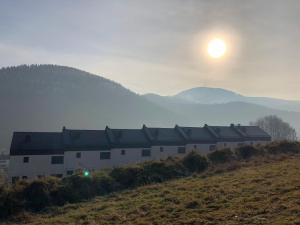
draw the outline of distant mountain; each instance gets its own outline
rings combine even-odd
[[[128,128],[141,127],[143,123],[150,124],[154,126],[173,126],[175,122],[181,119],[174,113],[151,102],[116,83],[98,76],[93,75],[83,71],[68,67],[51,65],[29,66],[23,66],[4,68],[0,70],[0,150],[3,148],[8,149],[13,131],[22,131],[26,130],[39,131],[59,131],[64,125],[71,128],[90,129],[104,129],[106,125],[113,127]]]
[[[240,94],[224,89],[220,88],[199,87],[190,89],[181,92],[176,95],[168,97],[169,98],[179,99],[185,101],[192,103],[209,104],[216,104],[234,102],[243,102],[257,104],[264,106],[282,110],[295,111],[300,112],[300,101],[295,101],[264,97],[254,97],[244,96]]]
[[[300,113],[273,109],[255,104],[243,102],[228,102],[224,103],[216,102],[218,97],[210,98],[210,104],[202,104],[198,102],[185,99],[186,93],[175,96],[165,97],[153,94],[142,96],[135,93],[112,81],[74,68],[52,65],[37,65],[27,66],[0,68],[0,150],[4,149],[8,151],[13,131],[59,131],[64,127],[82,129],[104,129],[106,125],[117,128],[139,128],[144,124],[151,126],[159,126],[172,127],[176,124],[191,126],[201,126],[205,123],[223,125],[233,123],[249,124],[248,122],[269,114],[275,114],[290,122],[300,134]],[[224,100],[240,95],[233,93],[225,93],[219,90],[219,97]]]

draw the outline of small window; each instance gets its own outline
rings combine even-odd
[[[164,150],[164,148],[162,147],[160,147],[160,152],[163,152]]]
[[[51,159],[51,164],[63,164],[64,162],[64,156],[52,156]]]
[[[194,145],[194,149],[197,149],[197,145]]]
[[[142,153],[141,151],[142,155],[142,157],[150,157],[151,155],[151,149],[142,149]]]
[[[27,179],[29,177],[25,176],[22,176],[22,179]]]
[[[29,157],[24,157],[23,159],[23,163],[28,163],[29,161]]]
[[[76,154],[76,158],[81,158],[81,152],[77,152]]]
[[[179,154],[185,154],[186,152],[186,148],[184,147],[178,147],[178,149],[177,149]]]
[[[125,155],[126,153],[126,152],[123,148],[121,151],[121,155]]]
[[[106,160],[111,159],[111,153],[109,152],[100,152],[100,160]]]
[[[209,148],[210,151],[212,151],[216,150],[216,145],[210,145]]]
[[[73,175],[73,170],[67,170],[67,175]]]

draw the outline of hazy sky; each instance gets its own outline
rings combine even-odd
[[[207,86],[227,88],[248,95],[277,97],[291,99],[300,99],[300,1],[278,0],[151,0],[101,0],[95,1],[63,0],[0,0],[0,67],[22,64],[56,64],[72,66],[112,79],[139,93],[153,92],[165,95],[174,94],[184,89],[199,86]],[[216,35],[226,39],[229,48],[228,53],[220,60],[209,59],[202,48],[207,39]]]

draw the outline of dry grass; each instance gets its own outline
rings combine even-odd
[[[210,224],[235,225],[250,224],[295,225],[300,224],[300,156],[290,156],[275,160],[253,161],[227,173],[219,170],[220,174],[196,176],[171,181],[160,184],[144,186],[133,190],[124,191],[110,196],[96,198],[92,201],[78,204],[72,204],[61,207],[53,208],[44,213],[38,214],[24,214],[15,219],[15,223],[30,224],[160,224]]]

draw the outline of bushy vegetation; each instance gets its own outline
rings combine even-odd
[[[20,181],[12,185],[2,186],[0,189],[0,217],[4,218],[17,213],[23,210],[34,211],[39,211],[44,209],[49,206],[59,206],[68,203],[74,203],[89,199],[99,195],[103,195],[122,190],[154,183],[159,183],[168,180],[187,176],[196,173],[200,173],[209,170],[210,166],[215,168],[223,165],[227,163],[229,166],[235,164],[240,160],[248,160],[255,156],[282,154],[291,154],[300,153],[300,144],[297,142],[280,142],[276,143],[271,143],[265,146],[244,146],[236,149],[234,152],[229,149],[223,149],[212,152],[205,157],[193,152],[182,158],[169,158],[165,160],[145,162],[137,165],[115,168],[110,170],[93,173],[89,176],[84,176],[80,173],[61,179],[52,177],[48,177],[30,181]],[[239,168],[238,165],[233,168]]]
[[[212,152],[207,155],[208,159],[213,163],[217,164],[220,163],[224,163],[232,161],[234,159],[234,155],[232,151],[228,148],[224,148],[226,149],[217,150]]]
[[[253,146],[241,146],[243,147],[238,147],[240,148],[235,149],[235,154],[238,159],[249,159],[253,157],[254,156],[261,155],[265,154],[264,153],[262,149],[259,149]]]
[[[294,154],[300,153],[300,143],[298,142],[280,141],[282,142],[273,142],[269,144],[264,147],[266,152],[272,154],[279,154],[284,153],[282,154],[292,153],[296,153]]]
[[[152,224],[173,225],[181,225],[185,224],[198,225],[295,225],[300,223],[299,206],[300,191],[299,186],[300,155],[272,155],[264,158],[255,157],[242,163],[242,167],[229,173],[215,174],[211,176],[196,175],[180,179],[176,179],[158,184],[148,185],[122,192],[117,192],[111,195],[97,197],[90,201],[77,204],[69,204],[62,207],[53,207],[45,213],[32,214],[26,213],[12,220],[17,222],[35,225],[40,224],[46,225],[61,224],[101,224],[112,225],[119,224],[126,225],[139,224],[148,225]]]
[[[200,155],[195,152],[191,152],[191,153],[187,155],[187,156],[183,158],[182,162],[185,167],[191,172],[201,172],[207,169],[208,167],[208,163],[207,159],[203,156]]]

